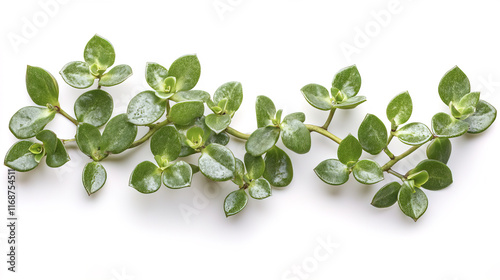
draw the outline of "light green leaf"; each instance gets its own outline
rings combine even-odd
[[[444,137],[448,138],[457,137],[466,133],[469,129],[469,125],[466,121],[458,120],[449,115],[441,112],[434,115],[432,119],[432,128],[435,134],[439,137]]]
[[[485,101],[480,100],[476,107],[476,112],[472,115],[463,121],[466,121],[470,126],[467,132],[473,134],[480,133],[486,130],[495,120],[497,115],[497,111],[495,107]]]
[[[57,137],[54,132],[49,130],[40,131],[36,136],[37,139],[43,142],[43,145],[46,151],[46,164],[50,167],[54,168],[59,167],[63,165],[70,160],[69,156],[62,142]]]
[[[362,96],[354,96],[345,100],[340,103],[334,103],[333,106],[334,108],[341,109],[351,109],[355,108],[366,101],[366,97]]]
[[[413,146],[421,145],[429,141],[433,137],[432,133],[428,127],[424,124],[416,122],[407,124],[395,132],[394,135],[402,142],[409,145],[415,145]]]
[[[379,182],[384,179],[383,172],[381,168],[378,163],[372,160],[362,160],[357,162],[353,169],[353,174],[355,179],[359,182],[365,184],[374,184]]]
[[[35,155],[28,149],[34,144],[33,142],[24,140],[25,141],[20,141],[16,143],[10,148],[5,157],[4,162],[5,165],[17,171],[24,172],[29,171],[33,169],[38,165],[38,161],[35,160]]]
[[[200,170],[204,175],[214,181],[225,181],[233,178],[235,170],[235,159],[231,151],[227,148],[223,146],[218,144],[212,143],[202,150],[202,154],[198,161]]]
[[[297,113],[292,113],[287,115],[283,120],[283,122],[289,122],[293,120],[297,120],[303,123],[305,120],[305,114],[302,112],[295,112]]]
[[[85,48],[84,53],[84,60],[90,65],[96,65],[99,70],[105,70],[109,67],[114,64],[115,58],[115,52],[113,47],[110,42],[100,36],[96,34],[90,39]]]
[[[234,177],[232,180],[233,183],[239,186],[243,186],[245,184],[244,177],[245,173],[245,169],[244,165],[242,161],[236,158],[235,159],[235,164],[236,162],[235,168]]]
[[[208,114],[205,118],[206,125],[217,134],[223,131],[230,125],[231,121],[231,116],[226,114],[227,115]]]
[[[374,155],[379,153],[383,150],[387,143],[387,130],[383,122],[376,116],[371,114],[367,114],[365,118],[361,124],[358,131],[358,138],[361,145],[363,149],[369,153]]]
[[[448,71],[441,80],[439,84],[438,90],[441,100],[448,106],[451,102],[458,103],[462,97],[470,92],[470,84],[469,80],[463,71],[457,66]]]
[[[59,106],[58,95],[59,97],[59,90],[57,82],[53,76],[45,70],[41,68],[28,65],[26,75],[26,84],[27,90],[33,102],[38,105],[43,106],[50,104],[54,106]]]
[[[386,112],[387,117],[393,126],[394,127],[398,126],[407,122],[411,116],[413,107],[412,100],[410,95],[407,90],[406,92],[401,93],[392,99],[389,103],[387,107]]]
[[[361,77],[356,66],[354,65],[341,69],[335,76],[332,85],[335,88],[340,90],[348,97],[352,97],[357,95],[360,89],[361,85]]]
[[[90,71],[89,66],[86,62],[74,61],[67,64],[61,69],[60,74],[65,82],[69,85],[75,88],[82,89],[87,88],[93,85],[95,78]]]
[[[451,141],[447,138],[435,138],[427,148],[426,153],[428,158],[431,159],[437,160],[445,164],[447,163],[450,157],[452,149]]]
[[[168,72],[169,76],[172,76],[176,78],[176,85],[175,92],[190,90],[196,85],[199,79],[201,71],[201,66],[199,61],[196,55],[187,55],[179,58],[172,63]]]
[[[427,208],[428,204],[428,200],[424,192],[420,188],[416,188],[412,189],[405,184],[404,183],[399,192],[398,197],[398,203],[400,208],[404,214],[410,217],[416,222],[425,212]]]
[[[282,131],[282,140],[284,145],[289,149],[299,154],[303,154],[309,152],[311,147],[311,137],[310,132],[304,124],[298,120],[292,119],[282,123],[281,127]]]
[[[185,102],[180,102],[173,105],[167,118],[175,124],[182,125],[187,125],[193,121],[196,118],[203,116],[204,112],[204,106],[203,102],[199,101],[183,101]]]
[[[152,62],[148,62],[146,65],[146,80],[147,82],[154,90],[159,91],[165,91],[165,80],[168,76],[168,73],[167,69],[159,64]]]
[[[187,163],[183,161],[179,161],[174,164],[163,171],[163,182],[168,188],[175,189],[185,188],[190,186],[192,178],[192,170],[191,166]]]
[[[214,94],[213,101],[217,104],[223,99],[227,99],[226,110],[227,114],[232,114],[238,110],[242,102],[243,98],[243,92],[241,83],[237,82],[228,82],[219,87]]]
[[[22,139],[30,138],[34,136],[44,128],[54,117],[56,113],[55,111],[50,109],[32,106],[22,108],[13,115],[9,123],[9,128],[15,137]]]
[[[291,182],[293,178],[293,168],[292,163],[288,155],[282,150],[275,146],[266,153],[265,160],[265,170],[263,176],[272,186],[279,187],[283,187],[288,186]]]
[[[170,162],[178,158],[181,151],[180,135],[174,126],[165,126],[156,131],[152,138],[151,137],[150,147],[152,154],[155,156],[165,157],[166,160]]]
[[[393,205],[397,202],[398,196],[398,194],[401,188],[401,185],[397,182],[391,182],[382,187],[375,195],[371,203],[374,206],[378,208],[384,208],[389,207]]]
[[[137,127],[133,124],[129,122],[126,114],[120,114],[111,119],[105,128],[102,135],[101,146],[101,151],[109,152],[114,154],[118,154],[128,149],[135,139],[137,134]]]
[[[94,126],[86,123],[83,123],[78,126],[76,134],[76,141],[79,148],[82,152],[88,156],[93,158],[95,160],[99,159],[97,153],[99,149],[101,141],[101,135],[98,129]]]
[[[464,109],[470,107],[476,107],[480,97],[480,92],[470,92],[462,97],[460,100],[457,105],[458,108],[463,110]]]
[[[259,178],[259,179],[254,180],[253,179],[248,188],[249,194],[252,198],[257,199],[264,199],[270,196],[271,196],[272,192],[271,186],[267,180],[263,178]]]
[[[152,163],[153,162],[145,161],[136,166],[132,173],[129,181],[129,185],[141,193],[148,194],[156,192],[161,186],[162,176],[162,170]]]
[[[247,173],[250,179],[255,179],[259,178],[264,174],[265,168],[265,164],[264,159],[260,156],[252,156],[251,154],[247,153],[246,153],[244,157],[244,162],[246,167]]]
[[[424,170],[428,172],[429,178],[426,182],[422,187],[429,190],[440,190],[445,188],[452,184],[453,180],[451,170],[443,163],[436,160],[428,159],[421,162],[412,170],[411,170],[409,174],[414,174]]]
[[[94,193],[101,189],[105,183],[107,178],[107,174],[105,168],[98,162],[89,162],[85,167],[83,171],[82,178],[83,184],[86,191],[89,196]]]
[[[265,153],[272,148],[276,143],[279,137],[280,133],[280,128],[270,126],[264,127],[259,128],[251,134],[245,145],[247,152],[254,156],[259,156]]]
[[[123,82],[133,74],[131,67],[127,65],[121,64],[123,65],[118,65],[114,67],[108,72],[103,75],[99,81],[99,85],[108,87],[117,85]]]
[[[75,114],[77,119],[80,123],[87,123],[97,127],[104,125],[108,121],[112,114],[114,106],[112,97],[106,92],[102,90],[97,89],[86,92],[79,97],[76,101],[74,107]]]
[[[300,89],[303,95],[309,104],[318,109],[323,110],[329,110],[333,109],[332,100],[330,94],[326,88],[320,85],[316,84],[309,84]]]
[[[276,109],[274,104],[272,100],[266,96],[260,95],[261,96],[257,96],[255,110],[256,108],[257,125],[259,128],[264,127],[270,125],[272,125],[272,121],[275,117],[276,113]]]
[[[181,91],[174,94],[170,99],[176,102],[187,101],[201,101],[206,102],[210,99],[210,94],[207,92],[200,90],[191,90],[187,91]]]
[[[351,166],[358,161],[361,156],[362,152],[362,148],[359,142],[355,137],[350,134],[347,137],[342,140],[339,146],[337,151],[337,155],[339,159],[339,161],[348,166]]]
[[[407,179],[410,180],[414,181],[415,186],[419,187],[427,182],[429,178],[429,175],[427,171],[423,170],[418,172],[410,174],[409,175]]]
[[[320,163],[314,170],[317,176],[324,182],[331,185],[341,185],[348,181],[349,177],[349,171],[348,167],[337,159],[329,159]]]
[[[243,189],[239,189],[230,193],[225,199],[224,204],[224,209],[226,217],[228,217],[236,214],[243,210],[245,206],[246,206],[248,201],[248,197],[246,193]]]
[[[128,117],[130,122],[136,125],[145,125],[150,124],[154,122],[160,118],[165,112],[166,108],[166,100],[160,98],[156,95],[154,91],[143,91],[132,98],[132,99],[128,105],[127,112]]]

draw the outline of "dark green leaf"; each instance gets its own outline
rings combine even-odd
[[[432,119],[432,128],[435,134],[439,137],[443,137],[450,138],[459,136],[464,134],[469,130],[469,125],[466,121],[458,120],[447,114],[442,112],[434,115]]]
[[[145,125],[150,124],[154,122],[160,118],[165,112],[166,108],[166,100],[160,98],[156,95],[154,91],[145,91],[138,94],[134,97],[132,99],[128,105],[127,112],[128,117],[130,122],[136,125]]]
[[[264,159],[260,156],[252,156],[251,154],[247,153],[246,153],[244,157],[244,160],[247,172],[250,179],[255,179],[259,178],[264,174],[265,168],[265,164]]]
[[[404,214],[410,217],[415,221],[416,221],[424,214],[426,210],[428,205],[428,201],[426,196],[424,192],[419,188],[413,188],[413,189],[405,184],[404,183],[399,192],[398,197],[398,203],[400,208]]]
[[[152,163],[153,162],[145,161],[136,166],[132,173],[130,178],[129,185],[134,188],[138,191],[145,194],[153,193],[157,191],[161,187],[162,175],[162,170]]]
[[[263,178],[258,178],[260,179],[253,180],[250,184],[248,188],[249,194],[252,198],[257,199],[264,199],[270,196],[271,196],[272,192],[271,186],[267,180]]]
[[[96,192],[102,188],[106,181],[107,175],[106,171],[102,165],[98,162],[89,162],[85,167],[83,171],[82,178],[83,184],[88,195],[90,195]]]
[[[171,109],[168,117],[174,124],[183,125],[187,125],[193,121],[196,118],[203,116],[204,112],[204,106],[203,102],[199,101],[185,101],[174,104]]]
[[[99,81],[99,85],[108,87],[117,85],[123,82],[133,74],[131,67],[127,65],[121,64],[123,65],[118,65],[114,67],[108,72],[103,75]]]
[[[9,123],[9,129],[17,138],[22,139],[30,138],[34,136],[44,128],[54,117],[56,113],[55,111],[50,109],[32,106],[28,106],[21,109],[14,114],[11,119]]]
[[[348,167],[337,159],[329,159],[320,163],[314,170],[317,176],[324,182],[331,185],[341,185],[348,181],[349,177],[349,171]]]
[[[246,206],[248,201],[248,197],[246,193],[243,189],[239,189],[230,193],[225,199],[224,204],[224,209],[226,217],[228,217],[236,214],[243,210],[245,206]]]
[[[166,126],[161,128],[152,136],[150,144],[150,148],[153,155],[156,156],[165,157],[167,161],[171,162],[178,158],[181,151],[181,147],[180,138],[179,134],[175,127],[171,126]]]
[[[361,124],[358,131],[358,138],[361,145],[364,150],[371,154],[378,154],[383,150],[387,143],[387,137],[388,137],[386,128],[383,122],[376,116],[371,114],[367,114],[365,118]]]
[[[242,102],[243,98],[243,92],[241,83],[237,82],[228,82],[219,87],[214,94],[213,101],[218,104],[223,98],[227,100],[225,111],[230,114],[236,112],[239,108]]]
[[[437,160],[445,164],[447,163],[450,157],[452,149],[451,141],[447,138],[435,138],[427,148],[426,154],[427,153],[427,158]]]
[[[98,129],[94,126],[86,123],[83,123],[78,126],[76,134],[76,141],[79,148],[82,152],[88,156],[94,158],[92,159],[97,159],[98,157],[97,153],[99,149],[101,141],[101,135]]]
[[[415,122],[407,124],[395,132],[394,135],[402,142],[409,145],[421,145],[429,141],[432,137],[432,133],[426,125],[421,123]]]
[[[378,163],[372,160],[362,160],[357,162],[353,169],[353,174],[355,179],[359,182],[365,184],[374,184],[379,182],[384,179],[383,172]]]
[[[371,203],[374,206],[378,208],[384,208],[389,207],[396,203],[398,198],[398,194],[401,188],[401,185],[397,182],[391,182],[382,187],[375,195]]]
[[[34,103],[41,106],[45,106],[48,104],[55,106],[59,106],[58,95],[59,97],[59,90],[57,82],[53,76],[48,72],[41,68],[28,65],[26,75],[26,84],[27,90],[30,96]]]
[[[186,55],[175,60],[170,67],[168,71],[169,76],[172,76],[176,78],[176,85],[175,92],[190,90],[196,85],[199,79],[201,71],[200,63],[196,55]]]
[[[282,140],[284,145],[289,149],[299,154],[303,154],[309,152],[311,145],[311,137],[310,132],[306,126],[300,121],[295,119],[289,120],[285,121],[281,124],[282,134]]]
[[[448,71],[441,80],[439,84],[438,90],[441,100],[448,106],[451,102],[458,103],[462,97],[470,92],[470,84],[469,80],[463,71],[457,66]]]
[[[96,34],[96,35],[91,38],[87,44],[84,51],[84,58],[86,62],[90,65],[96,65],[99,70],[105,70],[110,66],[114,64],[115,58],[115,52],[113,47],[110,42]]]
[[[159,91],[165,91],[165,80],[168,76],[168,72],[167,69],[159,64],[151,62],[146,63],[146,80],[147,82],[154,90]]]
[[[203,148],[202,154],[198,161],[200,170],[204,175],[214,181],[225,181],[233,178],[235,170],[235,159],[231,151],[227,148],[221,145],[213,143],[209,145],[204,149]]]
[[[340,90],[348,97],[352,97],[357,95],[360,89],[361,85],[361,77],[356,66],[354,65],[341,69],[335,76],[332,85],[335,88]]]
[[[255,110],[256,108],[257,125],[259,128],[264,127],[270,125],[272,125],[272,121],[275,117],[276,113],[276,109],[274,104],[271,99],[265,96],[259,95],[261,96],[257,96]]]
[[[19,141],[12,146],[7,153],[4,160],[4,164],[8,167],[21,172],[29,171],[35,168],[39,163],[35,160],[35,156],[29,149],[34,143],[30,141]]]
[[[303,95],[309,104],[318,109],[323,110],[329,110],[333,109],[332,100],[330,94],[326,88],[320,85],[316,84],[309,84],[300,89]]]
[[[137,127],[133,124],[129,122],[126,114],[120,114],[111,119],[104,130],[102,135],[101,146],[101,150],[115,154],[118,154],[128,149],[135,139],[137,134]]]
[[[485,101],[480,100],[476,107],[476,112],[472,115],[463,121],[466,121],[470,126],[468,132],[473,134],[480,133],[484,131],[495,121],[497,114],[497,110],[490,104]]]
[[[340,162],[344,164],[349,166],[357,162],[361,156],[362,152],[362,148],[359,142],[355,137],[350,134],[345,138],[343,139],[338,148],[337,153]]]
[[[192,178],[192,170],[191,166],[187,163],[183,161],[179,161],[174,164],[163,171],[163,182],[168,188],[177,189],[188,187],[190,186]]]
[[[230,125],[231,121],[231,116],[226,114],[226,115],[209,114],[205,119],[206,125],[217,134],[223,131]]]
[[[280,133],[280,128],[269,126],[267,127],[263,127],[259,128],[251,134],[245,146],[246,147],[246,151],[254,156],[259,156],[265,153],[272,148],[276,143],[279,137]]]
[[[104,125],[109,119],[111,117],[114,106],[112,97],[106,92],[102,90],[97,89],[86,92],[79,97],[76,101],[74,107],[75,114],[78,121],[82,123],[87,123],[97,127]]]
[[[36,137],[38,140],[42,141],[47,155],[46,160],[46,164],[50,167],[54,168],[59,167],[63,165],[70,160],[66,150],[62,142],[57,137],[54,132],[48,130],[44,130],[37,134]]]
[[[411,116],[413,107],[412,100],[408,91],[407,91],[398,95],[391,100],[388,105],[386,111],[386,115],[389,120],[394,126],[398,126],[407,122]]]
[[[73,61],[65,65],[60,72],[60,74],[65,82],[69,85],[75,88],[82,89],[90,87],[94,82],[95,78],[90,71],[89,66],[86,62],[77,61]]]
[[[414,169],[410,171],[410,175],[424,170],[428,172],[429,178],[426,183],[421,186],[424,188],[430,190],[440,190],[445,188],[452,184],[453,180],[451,170],[443,163],[437,160],[427,159],[419,163]]]
[[[265,170],[263,176],[272,186],[279,187],[284,187],[290,184],[293,178],[293,168],[292,163],[288,155],[282,150],[275,146],[266,153],[265,160]]]

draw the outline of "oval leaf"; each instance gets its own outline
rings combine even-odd
[[[95,78],[90,71],[89,66],[86,62],[74,61],[67,64],[61,69],[60,74],[65,82],[69,85],[75,88],[82,89],[87,88],[93,85]]]
[[[345,138],[343,139],[339,145],[337,152],[337,154],[339,161],[346,165],[351,165],[358,161],[361,156],[362,152],[362,148],[359,142],[355,137],[350,134]]]
[[[298,120],[294,119],[288,120],[283,122],[281,126],[282,130],[282,140],[284,145],[289,149],[299,154],[303,154],[309,152],[311,147],[311,137],[310,132],[304,124]]]
[[[132,173],[130,178],[129,185],[141,193],[148,194],[156,192],[161,186],[162,176],[162,170],[152,163],[153,162],[145,161],[136,166]]]
[[[382,187],[375,195],[371,203],[374,206],[378,208],[384,208],[389,207],[396,203],[398,198],[398,194],[401,188],[401,185],[397,182],[391,182]]]
[[[79,97],[76,101],[74,107],[75,114],[78,121],[90,124],[94,126],[99,127],[105,124],[109,119],[111,117],[114,106],[112,97],[106,92],[102,90],[97,89],[86,92]]]
[[[428,200],[424,192],[419,188],[415,188],[413,189],[405,185],[403,185],[400,190],[398,196],[398,203],[400,208],[404,214],[410,217],[416,222],[425,212],[427,208],[428,204]]]
[[[360,89],[361,85],[361,77],[356,66],[354,65],[341,69],[335,76],[332,85],[335,88],[340,90],[348,97],[352,97],[357,95]]]
[[[101,141],[101,135],[99,131],[96,127],[86,123],[83,123],[78,126],[76,134],[76,141],[79,148],[83,153],[92,158],[97,159],[97,153],[99,149]]]
[[[288,155],[282,150],[275,146],[266,153],[265,160],[265,170],[263,176],[272,186],[279,187],[283,187],[288,186],[291,182],[293,178],[293,168],[292,163]]]
[[[447,138],[435,138],[427,148],[426,153],[428,158],[431,159],[437,160],[445,164],[447,163],[450,157],[452,149],[451,141]]]
[[[147,82],[154,90],[159,91],[165,91],[165,80],[168,76],[168,72],[166,68],[157,63],[152,62],[148,62],[146,65],[146,80]]]
[[[235,170],[235,159],[231,151],[227,148],[221,145],[213,143],[209,145],[204,149],[202,150],[202,154],[198,161],[200,170],[204,175],[214,181],[225,181],[233,178]]]
[[[453,180],[451,171],[448,166],[441,162],[436,160],[428,159],[419,163],[414,169],[410,171],[410,174],[414,174],[424,170],[428,172],[429,178],[426,183],[421,186],[424,188],[430,190],[440,190],[445,188],[452,184]]]
[[[59,97],[59,90],[57,82],[53,76],[48,72],[41,68],[28,65],[26,75],[26,84],[27,90],[30,96],[34,103],[41,106],[45,106],[48,104],[55,106],[59,106],[58,95]]]
[[[448,71],[441,80],[439,84],[438,90],[441,100],[448,106],[451,102],[459,104],[458,103],[462,97],[470,92],[470,84],[469,80],[463,71],[457,66]]]
[[[96,34],[89,41],[86,45],[84,52],[84,60],[90,65],[96,64],[99,69],[105,70],[110,66],[114,64],[115,58],[115,52],[113,47],[109,41],[100,36]]]
[[[406,91],[398,95],[392,99],[389,103],[387,107],[386,112],[387,117],[394,127],[398,126],[407,122],[411,116],[413,107],[411,98],[410,94]]]
[[[440,112],[433,116],[432,121],[432,128],[437,137],[444,137],[448,138],[457,137],[466,133],[469,129],[469,125],[466,121],[458,120],[449,115],[445,113]]]
[[[320,85],[316,84],[309,84],[300,89],[303,95],[309,104],[318,109],[323,110],[329,110],[333,109],[332,100],[330,94],[326,88]]]
[[[85,167],[83,171],[82,178],[83,184],[86,191],[88,195],[90,195],[96,192],[102,188],[106,181],[107,175],[106,171],[102,165],[98,162],[89,162]]]
[[[104,130],[102,135],[101,146],[101,151],[109,152],[114,154],[118,154],[128,149],[135,139],[137,134],[137,127],[133,124],[129,122],[126,114],[120,114],[111,119]]]
[[[246,153],[244,157],[244,162],[246,167],[247,173],[250,179],[255,179],[260,178],[263,174],[265,170],[265,164],[264,159],[260,156],[252,156],[251,154],[247,153]]]
[[[264,127],[259,128],[251,134],[245,146],[247,152],[254,156],[259,156],[265,153],[272,148],[276,143],[279,137],[280,133],[280,128],[270,126]]]
[[[231,118],[230,115],[223,115],[211,114],[205,117],[205,119],[206,125],[213,131],[218,134],[219,133],[223,131],[229,126],[231,122]]]
[[[248,197],[246,193],[243,189],[240,189],[230,193],[225,199],[224,204],[224,209],[226,217],[228,217],[236,214],[243,210],[245,206],[246,206],[248,201]]]
[[[186,55],[175,60],[170,67],[168,74],[176,78],[176,85],[175,92],[184,91],[192,89],[197,83],[199,79],[201,71],[201,66],[199,61],[196,55]]]
[[[237,82],[228,82],[219,87],[214,94],[213,100],[217,105],[223,99],[227,99],[226,110],[227,113],[231,114],[237,111],[242,103],[243,97],[243,92],[241,83]]]
[[[269,126],[267,125],[272,125],[272,121],[275,117],[276,113],[276,109],[274,104],[272,100],[269,98],[265,96],[259,95],[261,96],[257,96],[255,108],[256,109],[257,125],[259,128]]]
[[[191,166],[187,163],[183,161],[179,161],[174,164],[163,171],[163,183],[169,188],[174,189],[178,189],[188,187],[191,185],[192,175],[192,170]]]
[[[150,148],[153,155],[156,156],[165,157],[169,162],[173,161],[178,158],[181,151],[180,135],[175,127],[171,126],[166,126],[161,128],[152,136],[150,144]]]
[[[349,170],[345,164],[336,159],[329,159],[320,163],[314,170],[317,176],[324,182],[331,185],[341,185],[348,181],[349,177]]]
[[[203,116],[204,112],[204,106],[203,102],[199,101],[183,101],[185,102],[180,102],[173,105],[168,116],[169,120],[171,120],[174,124],[183,125],[187,125],[197,118]]]
[[[248,188],[249,194],[252,198],[257,199],[264,199],[270,196],[271,196],[272,192],[271,186],[267,180],[263,178],[258,178],[260,179],[253,180],[250,184]]]
[[[124,65],[118,65],[114,67],[108,72],[103,75],[99,81],[99,85],[108,87],[117,85],[123,82],[133,74],[131,67],[123,64]]]
[[[245,173],[245,169],[244,165],[242,161],[236,158],[236,162],[235,168],[234,177],[232,180],[233,183],[239,186],[243,186],[245,184],[244,177]]]
[[[33,169],[37,166],[39,162],[35,159],[35,155],[29,149],[34,143],[30,141],[19,141],[12,146],[7,153],[4,160],[4,164],[9,167],[17,171],[24,172],[29,171]]]
[[[134,97],[132,99],[128,105],[127,111],[127,115],[130,122],[136,125],[145,125],[150,124],[154,122],[160,118],[165,112],[166,108],[166,100],[160,98],[156,95],[154,91],[145,91],[138,94]]]
[[[50,167],[54,168],[59,167],[63,165],[70,160],[69,156],[63,144],[60,139],[58,139],[54,132],[48,130],[44,130],[37,134],[36,137],[38,140],[42,141],[46,152],[46,164]]]
[[[394,135],[402,142],[409,145],[415,145],[413,146],[421,145],[429,141],[433,137],[432,133],[428,127],[424,124],[415,122],[416,123],[411,123],[407,124],[395,132]]]
[[[480,133],[486,130],[495,120],[497,115],[497,111],[495,107],[485,101],[481,100],[477,104],[475,113],[463,121],[465,121],[470,125],[468,131],[468,132],[473,134]]]
[[[383,122],[376,116],[371,114],[367,114],[365,118],[361,124],[358,131],[358,138],[361,145],[363,149],[369,153],[374,155],[379,153],[383,150],[387,143],[387,139],[388,137],[386,128]]]
[[[374,184],[379,182],[384,179],[383,172],[378,163],[372,160],[362,160],[357,162],[353,169],[353,174],[356,180],[361,183],[366,184]]]
[[[11,119],[9,123],[9,128],[15,137],[22,139],[30,138],[34,136],[44,128],[54,117],[56,113],[55,111],[51,109],[32,106],[28,106],[21,109],[14,114]]]

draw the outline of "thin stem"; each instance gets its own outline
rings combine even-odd
[[[382,165],[382,169],[383,171],[387,171],[392,168],[391,167],[399,161],[412,153],[422,146],[423,145],[417,145],[419,146],[414,146],[409,149],[401,154],[402,155],[395,156],[394,159],[392,159],[383,166]]]
[[[54,106],[54,107],[56,111],[57,112],[63,116],[77,126],[79,125],[79,123],[76,119],[72,117],[61,108],[57,106]]]
[[[391,169],[388,169],[386,172],[395,176],[401,179],[401,180],[405,179],[405,176]]]
[[[388,156],[391,160],[395,158],[394,154],[390,151],[388,147],[390,143],[394,136],[392,132],[392,129],[389,137],[385,148],[384,147],[384,151]]]
[[[137,147],[145,142],[158,130],[162,127],[163,127],[169,124],[171,120],[167,119],[162,122],[156,124],[150,127],[150,129],[143,137],[136,141],[131,144],[128,149]]]
[[[336,108],[332,109],[331,109],[328,117],[325,123],[324,124],[321,128],[325,129],[326,130],[327,130],[332,120],[336,110]]]
[[[305,124],[309,131],[313,131],[323,135],[324,136],[332,140],[338,144],[342,141],[342,139],[331,133],[327,130],[321,127],[314,125],[309,124]]]
[[[233,128],[228,126],[226,129],[226,132],[231,135],[240,139],[247,140],[251,136],[248,134],[246,134],[239,131]]]
[[[73,142],[77,140],[73,138],[74,139],[61,139],[61,141],[64,145],[65,144],[69,142]]]

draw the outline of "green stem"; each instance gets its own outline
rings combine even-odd
[[[327,130],[332,120],[336,110],[336,108],[330,110],[330,113],[326,121],[322,127],[320,127],[324,129]]]
[[[79,123],[76,119],[72,117],[61,108],[57,106],[54,106],[55,109],[57,113],[61,114],[63,116],[77,126],[79,125]]]
[[[406,179],[405,178],[405,176],[391,169],[388,169],[386,172],[395,176],[401,179],[402,180]]]
[[[309,131],[313,131],[323,135],[324,136],[332,140],[338,144],[342,141],[342,139],[331,133],[327,130],[321,127],[314,125],[309,124],[305,124]]]
[[[228,126],[225,131],[229,134],[240,139],[247,140],[250,136],[251,135],[240,132],[235,129]]]
[[[389,137],[385,148],[384,147],[384,152],[386,153],[391,160],[395,158],[394,154],[390,151],[388,147],[394,136],[392,132],[392,129]]]
[[[77,140],[73,138],[74,139],[61,139],[61,141],[64,145],[65,144],[69,142],[73,142]]]
[[[383,166],[382,165],[382,170],[385,171],[386,171],[390,170],[393,165],[394,165],[399,161],[412,153],[422,146],[423,145],[417,145],[419,146],[414,146],[409,149],[401,154],[402,155],[395,156],[394,159],[392,159]]]
[[[162,127],[163,127],[169,124],[171,120],[167,119],[162,122],[156,124],[150,127],[150,129],[143,137],[136,141],[131,144],[128,149],[137,147],[145,142],[158,130]]]

